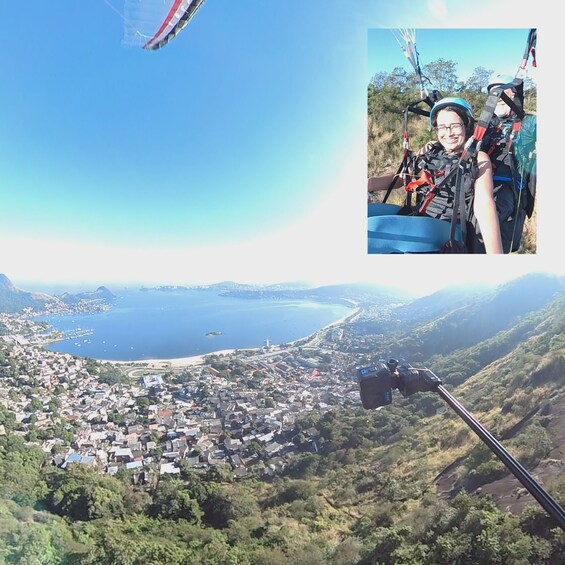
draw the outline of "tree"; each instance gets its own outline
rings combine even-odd
[[[233,482],[233,471],[230,465],[224,464],[217,464],[219,465],[214,465],[208,468],[205,475],[206,481],[210,482],[225,483],[229,483]]]
[[[259,507],[256,499],[251,492],[243,488],[225,487],[221,486],[213,490],[209,495],[204,505],[204,518],[207,524],[215,528],[222,529],[227,528],[231,520],[236,520],[259,512]]]
[[[65,469],[50,469],[46,475],[46,479],[50,489],[49,494],[45,497],[45,501],[50,509],[61,516],[67,516],[74,520],[87,521],[105,517],[121,516],[124,512],[123,494],[124,492],[122,483],[118,479],[105,475],[99,475],[95,469],[80,463],[72,463]]]
[[[423,70],[423,74],[428,77],[434,86],[445,95],[456,91],[460,88],[460,84],[458,80],[456,69],[457,64],[453,61],[441,58],[424,66]]]
[[[43,410],[43,405],[41,401],[37,398],[33,398],[26,408],[26,411],[33,412],[42,412]]]
[[[195,379],[194,375],[187,369],[184,369],[178,373],[173,377],[172,381],[176,384],[185,384],[194,381]]]
[[[49,411],[53,413],[54,415],[58,415],[61,404],[60,400],[55,396],[52,396],[49,401],[48,406]]]
[[[296,500],[305,500],[315,495],[318,490],[318,485],[314,482],[306,480],[291,480],[285,479],[277,485],[277,492],[278,490],[277,498],[281,504],[292,502]]]
[[[200,475],[195,470],[191,468],[186,460],[181,459],[179,463],[180,471],[181,471],[180,475],[183,481],[185,482],[184,487],[191,497],[201,504],[204,502],[207,496],[207,489],[205,484]]]
[[[146,396],[140,396],[136,398],[136,404],[142,413],[146,414],[151,403],[150,399]]]
[[[319,469],[321,461],[321,457],[317,454],[311,453],[304,453],[292,459],[289,463],[286,472],[290,477],[299,478],[311,477],[315,476]]]
[[[176,478],[167,478],[160,481],[155,492],[150,510],[151,515],[174,520],[184,519],[191,523],[199,523],[202,516],[202,512],[197,502],[184,487],[182,481]]]
[[[16,422],[16,417],[14,413],[3,406],[0,406],[0,425],[4,425],[6,432],[10,432],[14,429]]]
[[[9,498],[21,504],[32,505],[36,503],[38,498],[42,496],[46,485],[41,478],[41,468],[47,460],[47,455],[41,449],[27,445],[21,437],[10,435],[0,439],[0,495],[5,498]]]
[[[471,91],[478,92],[484,92],[487,85],[489,77],[492,73],[492,71],[488,70],[481,66],[474,68],[473,73],[465,83],[464,88]]]
[[[47,527],[34,525],[21,530],[18,536],[17,547],[13,549],[9,562],[24,565],[54,565],[62,563],[61,557],[58,553],[58,548],[53,545],[52,535]]]
[[[374,74],[370,82],[371,86],[379,90],[386,88],[396,90],[400,92],[404,92],[419,89],[418,80],[414,73],[408,71],[401,67],[396,67],[389,73],[381,72]]]

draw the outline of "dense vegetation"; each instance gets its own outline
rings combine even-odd
[[[305,441],[302,454],[290,463],[282,475],[269,481],[254,478],[235,483],[230,470],[218,465],[201,474],[181,462],[180,475],[162,478],[155,484],[134,486],[128,471],[113,477],[98,474],[86,465],[71,464],[65,470],[50,464],[51,456],[8,430],[14,429],[13,415],[2,409],[0,419],[8,433],[0,438],[0,562],[34,564],[145,565],[149,564],[270,565],[293,563],[299,565],[433,564],[444,563],[556,564],[565,562],[565,535],[526,492],[513,499],[512,513],[501,509],[497,500],[520,490],[519,485],[456,415],[446,410],[437,395],[421,393],[405,399],[397,395],[393,404],[377,411],[338,408],[322,415],[315,413],[299,423],[296,432],[314,427],[319,431],[318,451]],[[544,470],[544,486],[560,501],[565,504],[565,482],[560,464],[564,423],[558,413],[565,405],[563,390],[565,363],[565,301],[562,294],[541,310],[532,310],[507,321],[503,330],[490,321],[488,336],[478,335],[474,343],[433,354],[417,345],[440,339],[447,341],[466,325],[472,303],[452,318],[449,327],[442,326],[443,316],[424,320],[415,327],[405,322],[390,331],[373,335],[371,351],[387,352],[405,338],[403,353],[434,369],[448,387],[505,445],[532,472]],[[417,336],[416,345],[409,347],[408,334]],[[102,367],[102,376],[113,379],[109,369]],[[358,331],[353,323],[346,331]],[[3,358],[4,371],[11,370]]]
[[[389,73],[382,72],[375,74],[368,86],[368,176],[376,176],[395,172],[402,161],[404,126],[404,112],[408,106],[416,104],[420,110],[429,111],[429,106],[424,103],[417,103],[421,100],[420,87],[416,74],[401,68],[396,68]],[[488,98],[484,88],[492,71],[483,66],[477,66],[469,79],[463,83],[457,76],[457,62],[444,59],[439,59],[423,67],[423,73],[439,91],[442,96],[457,96],[466,99],[473,109],[475,117],[479,116]],[[427,118],[412,112],[408,112],[408,131],[410,147],[413,151],[417,151],[427,143],[435,139]],[[527,78],[524,85],[524,109],[529,113],[536,113],[537,90]],[[531,219],[527,220],[522,252],[535,252],[535,212]],[[395,189],[388,202],[401,203],[404,198],[404,189]]]

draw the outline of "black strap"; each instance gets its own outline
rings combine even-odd
[[[465,197],[461,198],[462,188],[462,177],[460,169],[461,165],[458,163],[457,170],[457,175],[453,210],[450,228],[450,238],[449,240],[453,246],[457,240],[455,236],[457,223],[459,222],[461,226],[461,231],[462,241],[464,244],[466,237],[466,210]]]
[[[408,170],[409,166],[411,162],[412,156],[410,151],[406,150],[402,161],[393,177],[393,178],[387,189],[387,191],[384,197],[382,202],[385,203],[389,197],[399,176],[401,175],[404,170]]]
[[[413,157],[413,152],[409,149],[408,138],[408,112],[410,112],[429,117],[430,112],[416,107],[420,104],[424,103],[431,109],[437,101],[443,97],[438,90],[434,90],[426,96],[426,97],[411,103],[406,107],[403,113],[404,127],[404,156],[391,182],[383,199],[383,204],[387,201],[399,176],[405,171],[409,172]],[[406,206],[411,209],[411,195],[407,194]]]
[[[466,230],[467,216],[465,196],[463,193],[464,188],[463,179],[465,171],[465,167],[468,166],[468,162],[475,153],[475,145],[471,145],[463,154],[458,163],[456,168],[457,174],[456,180],[454,202],[450,230],[450,241],[453,245],[456,240],[455,234],[458,221],[461,226],[461,241],[465,244],[466,238]]]

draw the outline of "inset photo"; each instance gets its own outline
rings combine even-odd
[[[368,137],[368,254],[453,254],[535,254],[537,250],[536,201],[537,88],[536,29],[382,29],[368,29],[368,51],[369,75],[367,117]]]

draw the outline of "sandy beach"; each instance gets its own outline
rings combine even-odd
[[[147,359],[120,361],[118,360],[99,360],[104,363],[110,363],[118,365],[146,365],[150,368],[160,369],[164,369],[172,367],[179,367],[192,366],[204,364],[205,360],[205,357],[213,355],[229,355],[239,350],[234,349],[226,349],[195,356],[169,359]],[[245,350],[253,350],[251,347]]]

